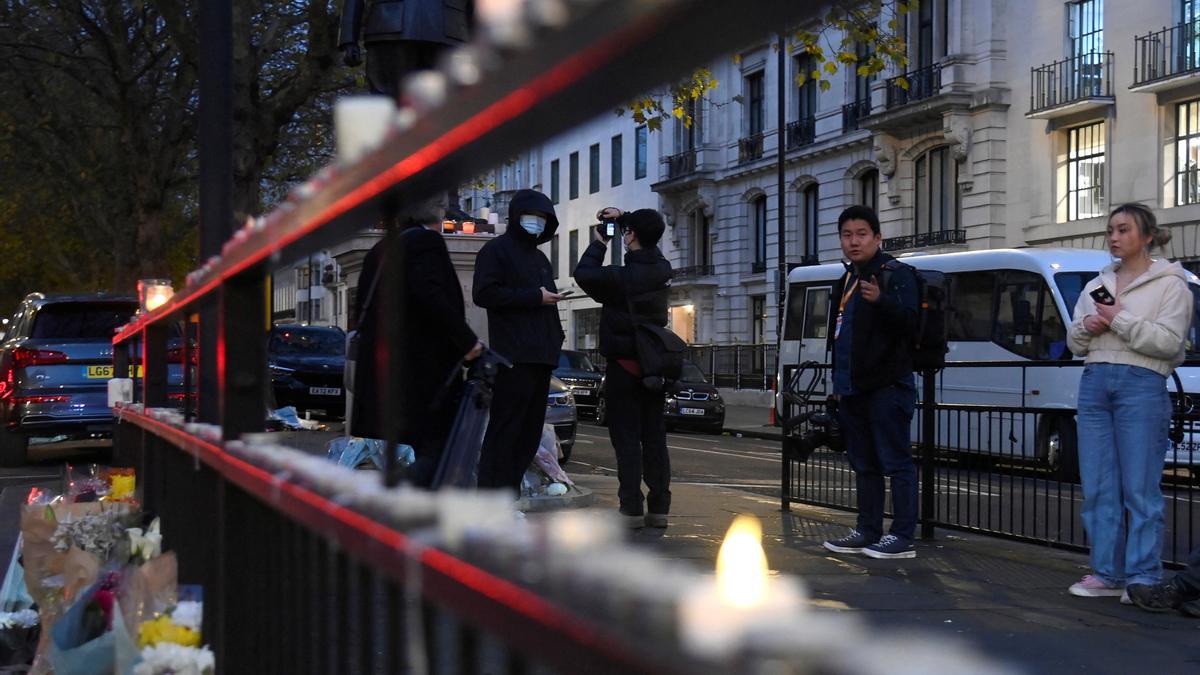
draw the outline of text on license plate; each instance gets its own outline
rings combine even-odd
[[[93,365],[85,367],[85,376],[90,379],[110,379],[114,377],[114,366],[110,365]],[[143,369],[140,365],[136,367],[136,374],[131,377],[143,377]]]
[[[309,387],[309,395],[330,396],[337,396],[341,394],[341,388],[335,387]]]
[[[681,408],[680,410],[681,414],[686,415],[705,415],[705,409],[693,408]]]

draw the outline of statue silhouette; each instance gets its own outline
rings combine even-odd
[[[469,36],[473,12],[473,0],[344,0],[338,46],[346,66],[355,67],[363,63],[362,43],[366,51],[366,76],[372,92],[398,98],[400,81],[410,72],[434,67],[438,54],[447,47],[464,42]]]

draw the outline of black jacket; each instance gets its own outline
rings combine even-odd
[[[343,0],[338,46],[357,43],[361,34],[367,44],[383,41],[420,41],[440,43],[455,43],[464,41],[468,38],[473,2],[469,0]]]
[[[441,234],[421,227],[410,227],[402,232],[405,248],[405,310],[404,321],[405,347],[401,360],[406,409],[400,412],[402,441],[414,444],[418,436],[429,432],[424,427],[429,420],[445,418],[444,411],[432,411],[430,404],[457,364],[478,339],[465,321],[462,288]],[[378,404],[384,395],[381,373],[386,347],[380,340],[384,299],[387,290],[382,279],[365,313],[358,307],[360,339],[359,356],[356,364],[351,433],[356,436],[384,439],[386,431]],[[373,247],[364,260],[356,297],[358,304],[365,302],[372,280],[383,271],[385,242],[381,241]],[[455,405],[455,399],[451,391],[448,405]],[[451,385],[456,390],[462,385],[460,380]]]
[[[530,190],[520,190],[510,200],[508,223],[505,233],[483,246],[477,257],[472,292],[474,304],[487,310],[490,347],[513,362],[557,366],[560,350],[565,337],[556,306],[542,304],[541,287],[557,293],[550,261],[536,246],[550,240],[559,225],[551,203],[546,195]],[[545,231],[536,239],[520,227],[520,215],[531,213],[547,216]]]
[[[634,326],[629,313],[627,297],[631,297],[633,308],[640,321],[666,327],[668,320],[670,282],[673,268],[656,247],[626,252],[623,266],[603,265],[607,247],[603,242],[592,241],[577,264],[574,277],[579,286],[602,306],[599,334],[599,351],[608,358],[637,358],[634,340]]]
[[[917,282],[912,268],[895,262],[893,257],[880,251],[867,264],[862,272],[862,278],[870,279],[874,275],[883,285],[881,296],[875,303],[866,302],[860,296],[855,299],[851,339],[851,384],[856,392],[869,392],[891,385],[912,374],[911,346],[918,319],[918,303]],[[834,286],[829,315],[828,342],[832,357],[831,362],[836,364],[836,342],[834,338],[837,311],[845,285],[853,270],[853,265],[846,264],[847,271]],[[882,270],[884,263],[890,263],[887,271]]]

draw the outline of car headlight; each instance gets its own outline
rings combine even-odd
[[[718,401],[721,400],[721,396],[718,392],[714,392],[710,395],[710,399],[714,401]]]

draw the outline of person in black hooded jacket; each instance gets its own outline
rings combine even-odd
[[[630,307],[639,321],[664,326],[668,324],[669,290],[672,268],[656,246],[666,228],[661,216],[654,209],[642,209],[628,213],[609,206],[596,216],[601,222],[616,221],[626,250],[623,266],[603,265],[608,243],[602,225],[595,229],[593,240],[577,264],[574,277],[578,285],[602,306],[600,325],[600,351],[606,357],[605,398],[608,414],[610,439],[616,453],[619,485],[618,492],[620,512],[630,527],[666,527],[670,504],[670,469],[663,415],[665,397],[661,390],[651,391],[642,386],[634,335],[635,327]],[[644,479],[649,492],[644,499],[641,486]]]
[[[475,304],[487,310],[490,347],[513,362],[513,369],[501,369],[496,382],[489,422],[482,447],[478,472],[478,487],[519,489],[521,480],[539,446],[552,370],[557,365],[564,336],[556,305],[564,296],[557,293],[551,263],[536,246],[553,238],[558,225],[551,201],[546,195],[532,190],[520,190],[511,198],[506,232],[481,248],[476,261],[472,295]]]

